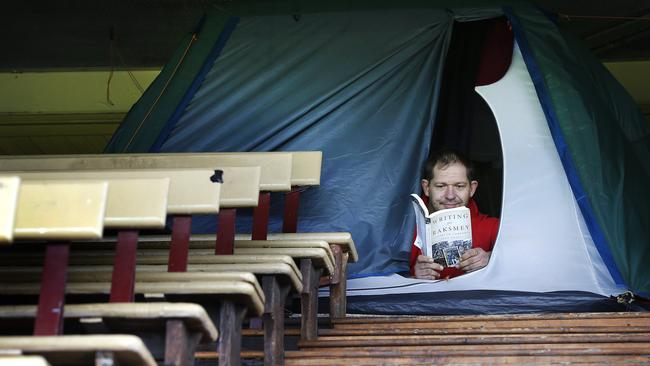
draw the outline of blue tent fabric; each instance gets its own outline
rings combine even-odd
[[[307,11],[292,13],[282,9],[253,15],[227,11],[207,16],[196,42],[181,47],[119,128],[105,152],[177,152],[322,150],[324,155],[321,186],[307,190],[303,196],[299,219],[299,231],[351,231],[361,259],[349,268],[352,278],[406,270],[414,224],[407,195],[418,190],[419,170],[429,149],[441,75],[454,21],[469,21],[503,14],[495,5],[472,9],[456,9],[456,3],[409,1],[380,10],[387,2],[356,4],[336,1],[330,12]],[[529,4],[512,4],[511,20],[518,21],[529,43],[539,71],[537,80],[547,91],[546,101],[557,118],[548,122],[566,142],[566,149],[558,151],[574,165],[573,178],[585,188],[575,199],[585,207],[591,205],[593,219],[589,222],[591,234],[597,242],[602,231],[599,251],[606,260],[608,247],[614,262],[630,290],[647,293],[650,282],[648,220],[650,214],[645,185],[650,174],[650,130],[632,101],[597,61]],[[273,197],[270,231],[280,231],[282,207],[280,196]],[[215,232],[215,217],[195,219],[194,232]],[[250,232],[250,218],[238,216],[238,232]],[[236,26],[227,27],[232,16],[240,16]],[[209,59],[211,49],[218,58]]]
[[[237,17],[230,17],[211,50],[180,103],[176,108],[156,140],[150,149],[150,152],[158,152],[162,143],[169,137],[170,131],[184,112],[187,106],[198,89],[202,81],[214,62],[218,57],[240,19]]]
[[[308,190],[301,201],[299,231],[351,231],[362,259],[350,268],[350,272],[377,273],[393,272],[406,269],[413,223],[407,196],[418,189],[419,168],[428,153],[442,66],[453,23],[452,14],[440,9],[425,9],[417,12],[405,11],[304,15],[298,20],[288,15],[243,17],[200,87],[160,148],[160,152],[201,151],[281,151],[322,150],[324,156],[320,187]],[[200,218],[194,222],[194,232],[214,231],[215,218]],[[271,231],[279,228],[281,206],[273,204]],[[247,220],[240,220],[240,231],[250,231]]]
[[[402,294],[379,295],[369,296],[354,296],[348,297],[347,313],[393,315],[455,315],[500,314],[552,313],[569,312],[610,312],[633,311],[650,311],[650,305],[635,300],[629,304],[619,303],[615,297],[608,297],[587,292],[571,291],[539,292],[474,290],[428,293],[413,293],[406,297]],[[318,307],[326,312],[329,298],[323,297]]]

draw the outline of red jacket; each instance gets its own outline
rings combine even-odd
[[[499,219],[488,216],[479,212],[478,208],[474,200],[471,198],[467,206],[470,210],[472,231],[472,247],[479,247],[486,251],[492,251],[497,236],[499,225]],[[414,275],[414,267],[418,256],[422,254],[421,249],[414,245],[416,233],[414,233],[414,237],[412,247],[410,259],[410,270],[412,275]],[[464,272],[454,267],[446,267],[441,273],[440,278],[449,278],[457,276],[464,273]]]

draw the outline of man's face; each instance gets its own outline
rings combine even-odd
[[[438,163],[433,169],[433,178],[429,181],[424,178],[421,182],[424,193],[428,197],[430,206],[435,211],[463,206],[466,206],[470,199],[473,195],[478,185],[478,181],[468,181],[466,167],[459,163],[453,163],[441,168]]]

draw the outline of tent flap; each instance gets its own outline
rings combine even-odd
[[[130,110],[103,152],[107,153],[148,152],[163,130],[180,103],[204,63],[204,61],[230,18],[226,13],[208,12],[198,23],[193,33],[188,35],[181,41],[180,45],[160,73]]]
[[[636,292],[650,293],[650,240],[647,224],[650,220],[650,213],[645,185],[650,179],[649,128],[638,107],[624,89],[618,84],[610,73],[578,42],[569,36],[561,34],[552,22],[540,13],[525,6],[515,7],[514,13],[520,21],[539,70],[541,81],[549,96],[554,118],[548,118],[550,123],[557,121],[557,132],[565,146],[556,143],[569,177],[577,176],[571,184],[592,236],[604,260],[609,256],[614,259],[609,272],[619,271],[627,285]]]

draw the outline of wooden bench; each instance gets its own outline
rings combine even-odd
[[[114,334],[132,334],[142,337],[156,359],[164,359],[166,365],[177,365],[192,364],[195,347],[200,342],[216,343],[218,334],[217,330],[204,309],[197,304],[183,303],[104,303],[100,304],[66,304],[64,317],[65,328],[69,334],[103,333]],[[5,335],[31,334],[36,310],[36,306],[20,305],[0,307],[0,327]],[[179,338],[187,343],[179,345],[179,340],[173,338]],[[161,340],[160,334],[165,335]]]
[[[0,245],[10,243],[13,239],[13,233],[20,183],[20,178],[15,176],[0,176],[0,212],[2,213],[0,216]]]
[[[50,169],[64,168],[69,169],[107,168],[108,169],[145,166],[173,166],[181,161],[184,165],[190,161],[198,166],[208,163],[214,164],[261,165],[263,170],[261,189],[269,191],[286,190],[289,185],[295,189],[289,194],[285,208],[293,213],[294,224],[289,226],[296,227],[299,187],[320,184],[320,172],[322,157],[321,152],[305,152],[279,153],[218,153],[196,154],[146,154],[124,155],[92,155],[69,157],[48,157]],[[332,299],[331,304],[331,317],[345,316],[345,282],[348,257],[352,260],[357,258],[351,238],[346,245],[333,244],[337,271],[331,272]],[[219,232],[217,238],[217,253],[230,253],[234,239],[234,211],[222,212],[220,216]],[[259,194],[259,205],[254,214],[254,225],[251,237],[257,239],[266,239],[268,222],[268,192]],[[43,169],[42,163],[24,158],[11,158],[0,162],[0,168],[10,168],[14,166],[28,166]],[[313,335],[318,332],[315,330],[302,332],[306,335]],[[291,216],[285,211],[285,224],[290,220],[286,217]],[[287,184],[287,172],[291,173]],[[353,255],[348,254],[351,247]],[[316,324],[315,319],[309,324]],[[307,308],[313,306],[306,303]]]
[[[137,228],[160,228],[164,226],[168,206],[172,213],[186,214],[197,213],[218,213],[220,185],[212,181],[214,170],[193,170],[168,170],[85,172],[21,172],[20,174],[27,183],[32,179],[92,179],[101,176],[108,177],[109,189],[107,211],[104,220],[107,227],[132,229],[127,240],[123,240],[123,230],[118,237],[115,264],[112,270],[112,283],[110,297],[111,302],[132,301],[134,294],[135,270],[135,252],[137,244]],[[176,351],[172,356],[192,354],[196,344],[189,341],[193,337],[173,337],[174,343],[169,343]],[[178,332],[178,326],[169,325],[168,333]],[[61,263],[59,271],[65,272],[67,263]],[[181,353],[178,349],[189,348],[189,352]],[[61,325],[57,325],[53,332],[59,332]],[[59,286],[65,288],[65,280]],[[171,192],[168,196],[168,188],[172,188]]]
[[[318,233],[279,233],[269,235],[268,240],[276,241],[287,240],[303,240],[307,241],[314,240],[324,240],[329,244],[334,257],[335,271],[330,278],[330,320],[333,320],[346,317],[347,309],[346,292],[347,294],[347,266],[348,262],[358,262],[358,254],[352,236],[349,232],[320,232]]]
[[[318,332],[317,320],[318,302],[318,287],[320,275],[332,276],[336,271],[334,256],[328,243],[322,240],[305,240],[285,240],[263,241],[238,240],[234,242],[235,254],[248,255],[261,255],[266,254],[287,255],[295,259],[299,264],[302,275],[303,287],[301,294],[301,336],[306,339],[316,339]],[[202,235],[194,235],[190,244],[193,255],[209,255],[209,249],[213,244],[210,236]],[[160,250],[169,246],[166,237],[154,237],[144,238],[141,246],[143,250]]]
[[[42,355],[52,366],[61,365],[69,366],[80,365],[96,365],[113,364],[155,366],[157,365],[152,356],[138,337],[130,335],[107,335],[85,336],[59,336],[55,337],[41,336],[19,337],[0,337],[0,352],[14,352],[26,355]]]
[[[135,293],[145,297],[156,297],[163,296],[170,301],[191,301],[218,312],[220,338],[217,346],[220,356],[220,361],[227,365],[231,362],[238,362],[241,338],[241,325],[245,316],[262,316],[264,309],[264,294],[254,274],[243,272],[203,273],[199,272],[167,272],[155,273],[144,271],[137,275],[135,286]],[[94,300],[99,295],[109,296],[110,292],[110,271],[95,273],[79,273],[71,272],[66,293],[77,297],[88,296]],[[1,278],[0,295],[7,296],[28,295],[37,296],[39,291],[39,284],[26,276],[14,279]]]
[[[250,182],[258,185],[258,180],[249,178],[241,182],[232,179],[229,171],[226,170],[224,186],[224,200],[221,202],[226,206],[238,207],[244,205],[250,205],[250,202],[256,202],[258,195],[256,185],[255,190],[251,189],[252,184],[246,184]],[[273,323],[275,326],[266,327],[271,331],[283,326],[283,307],[284,299],[287,291],[283,289],[287,286],[273,286],[273,279],[264,280],[265,288],[273,289],[277,287],[278,291],[285,293],[285,296],[274,296],[273,298],[278,300],[268,304],[269,309],[274,309],[272,314],[275,314]],[[281,342],[269,342],[280,346],[276,346],[274,352],[276,354],[281,353],[282,349]],[[240,168],[223,168],[227,170],[243,171],[246,169]],[[259,172],[252,176],[259,177]],[[282,335],[274,337],[282,339]],[[301,289],[301,284],[300,287],[293,287],[299,290]],[[181,261],[186,262],[187,257]],[[172,249],[174,242],[172,239]],[[114,173],[107,173],[111,175]],[[254,169],[259,170],[259,168]]]
[[[131,262],[134,249],[137,244],[138,229],[163,228],[167,214],[172,215],[175,227],[192,214],[216,214],[219,210],[221,188],[222,172],[206,169],[149,169],[145,170],[72,171],[15,172],[25,180],[36,179],[70,179],[81,180],[103,178],[109,180],[109,198],[105,227],[120,229],[117,240],[117,258],[118,272],[123,273],[120,279],[122,283],[132,283],[132,273],[121,264],[123,259]],[[174,239],[174,249],[170,255],[170,270],[174,270],[180,261],[172,253],[183,252],[183,245],[187,246],[189,235],[189,227],[184,231],[185,239],[179,236],[178,230],[172,232]],[[116,301],[130,301],[129,293],[117,295]]]
[[[281,152],[264,153],[248,152],[246,153],[184,153],[162,154],[106,154],[84,155],[7,156],[0,159],[0,171],[17,170],[41,171],[46,170],[99,170],[122,169],[183,168],[199,168],[220,169],[226,167],[262,167],[259,189],[260,193],[254,214],[253,233],[256,238],[263,239],[267,233],[270,198],[268,192],[289,191],[291,187],[292,154]],[[219,217],[219,233],[220,241],[217,246],[221,254],[231,254],[235,231],[234,226],[236,214],[234,208],[222,211]]]
[[[102,233],[108,193],[108,183],[104,181],[71,182],[61,181],[34,181],[21,183],[14,228],[14,239],[26,239],[52,241],[79,239],[96,239],[101,237]],[[69,244],[62,242],[54,242],[47,245],[43,269],[43,280],[41,284],[38,309],[34,330],[35,335],[44,335],[59,334],[63,309],[63,297],[65,293],[66,271],[69,249]]]
[[[104,217],[104,228],[119,229],[116,250],[114,275],[111,302],[132,301],[134,276],[133,267],[133,258],[137,244],[139,229],[158,228],[164,228],[167,213],[168,197],[170,186],[170,178],[166,175],[137,175],[131,176],[117,172],[113,174],[102,172],[15,172],[25,183],[33,180],[54,181],[62,180],[79,181],[105,179],[108,184],[108,194],[106,211]],[[164,172],[171,175],[173,172]]]
[[[284,322],[284,303],[288,292],[292,289],[298,293],[302,291],[302,278],[299,270],[291,257],[284,255],[212,255],[212,250],[208,249],[201,253],[190,255],[187,271],[204,273],[231,271],[247,271],[257,275],[262,285],[266,299],[263,318],[265,334],[265,351],[269,362],[275,364],[280,363],[283,358]],[[84,281],[89,282],[106,280],[110,271],[111,255],[109,250],[91,250],[73,251],[70,258],[69,281],[74,282]],[[41,274],[36,266],[40,261],[39,253],[25,252],[18,256],[13,253],[0,257],[0,277],[12,273],[23,281],[35,282],[39,280]],[[137,273],[140,278],[144,272],[166,272],[167,255],[164,249],[151,250],[141,249],[138,254],[138,261]]]
[[[309,233],[297,233],[299,203],[301,192],[307,188],[320,185],[322,161],[322,152],[318,151],[310,152],[292,152],[293,162],[291,173],[291,179],[292,191],[286,195],[282,233],[273,233],[268,235],[266,239],[271,240],[326,240],[334,253],[336,270],[329,279],[330,287],[330,319],[346,317],[347,262],[355,262],[359,259],[350,232]],[[240,234],[237,239],[248,239],[249,237]]]
[[[320,182],[322,162],[322,152],[317,151],[309,152],[292,152],[291,184],[292,188],[291,192],[286,195],[282,233],[271,233],[264,239],[273,240],[326,240],[334,253],[336,270],[329,279],[330,289],[330,319],[346,317],[347,262],[357,262],[358,256],[354,243],[349,232],[305,233],[297,233],[299,203],[301,192],[310,187],[319,186]],[[254,236],[238,235],[237,240],[256,238]]]
[[[51,366],[43,357],[39,356],[8,356],[0,354],[0,366]]]

